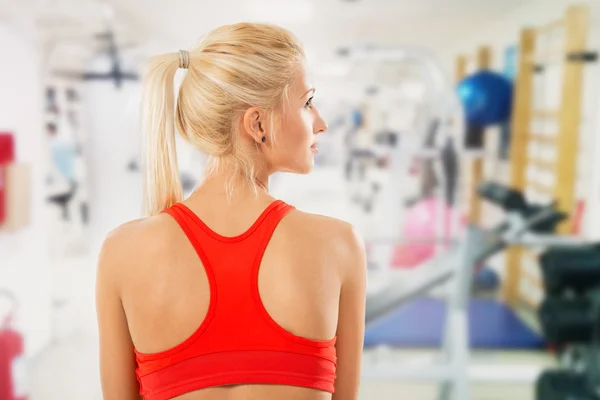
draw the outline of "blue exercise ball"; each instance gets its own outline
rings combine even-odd
[[[507,122],[510,118],[512,106],[513,88],[512,82],[502,75],[491,71],[480,71],[467,77],[460,82],[458,86],[458,95],[463,105],[468,125],[484,126],[488,126]]]
[[[492,269],[488,267],[485,267],[476,272],[473,283],[475,289],[480,290],[495,290],[499,288],[500,284],[500,279],[497,273]]]

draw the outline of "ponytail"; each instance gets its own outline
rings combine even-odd
[[[142,108],[141,112],[142,124],[142,130],[145,140],[145,144],[143,164],[144,176],[144,215],[149,216],[155,215],[179,201],[184,197],[178,167],[175,136],[175,103],[174,80],[179,64],[179,59],[177,53],[158,55],[149,60],[144,71],[142,94]]]

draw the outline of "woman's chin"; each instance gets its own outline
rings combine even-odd
[[[307,162],[304,169],[304,174],[307,174],[313,171],[315,164],[314,156],[311,156]]]
[[[286,167],[281,167],[277,169],[277,172],[289,173],[293,174],[297,174],[301,175],[310,173],[313,170],[314,166],[314,159],[311,159],[301,165],[290,166]]]
[[[294,172],[297,174],[309,174],[314,168],[314,159],[312,158],[306,162],[302,165],[300,165],[296,168]]]
[[[303,175],[308,174],[312,171],[314,167],[314,163],[312,163],[304,166],[295,170],[294,173]]]

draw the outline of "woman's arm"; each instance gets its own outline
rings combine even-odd
[[[366,281],[366,256],[363,242],[355,230],[351,229],[349,236],[347,250],[347,257],[341,258],[347,260],[343,269],[338,321],[336,349],[338,357],[335,386],[335,392],[332,400],[353,400],[358,398],[361,370],[362,353],[364,340]]]
[[[122,233],[113,232],[106,239],[101,250],[98,263],[96,286],[96,303],[99,334],[100,366],[100,374],[103,396],[103,400],[140,400],[139,387],[135,372],[136,364],[133,344],[129,332],[126,316],[123,309],[119,292],[119,281],[118,272],[127,264],[123,262],[128,254],[126,241]]]

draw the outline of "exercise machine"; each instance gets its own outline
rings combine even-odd
[[[554,203],[547,205],[534,205],[527,202],[521,192],[493,183],[480,183],[477,189],[479,196],[503,208],[507,215],[505,221],[492,229],[482,229],[472,224],[467,226],[462,239],[448,250],[435,256],[432,260],[419,267],[423,272],[408,284],[401,279],[388,279],[385,285],[368,289],[366,307],[366,323],[371,324],[399,307],[445,283],[449,283],[447,306],[448,311],[445,329],[441,360],[434,365],[406,366],[394,364],[363,368],[363,377],[371,379],[400,379],[434,381],[440,383],[439,400],[469,400],[469,381],[476,378],[481,371],[469,370],[468,360],[469,348],[467,309],[474,272],[482,262],[510,246],[543,247],[555,245],[571,246],[583,243],[577,238],[556,236],[550,233],[559,222],[566,218],[566,214],[558,211]],[[516,366],[513,377],[497,375],[500,380],[534,381],[542,371]],[[489,371],[494,366],[486,366],[479,369]]]
[[[560,246],[549,248],[540,257],[544,289],[546,297],[539,309],[539,317],[543,331],[549,343],[557,348],[561,363],[560,368],[546,371],[538,379],[536,387],[536,398],[546,400],[600,400],[600,244],[594,243],[573,248]]]
[[[446,74],[446,70],[434,54],[427,49],[404,46],[392,48],[363,47],[359,46],[348,49],[346,56],[348,63],[375,70],[382,65],[396,64],[400,66],[409,64],[420,67],[420,80],[425,90],[421,112],[431,121],[438,121],[437,125],[431,124],[428,129],[423,129],[417,124],[412,129],[400,128],[397,143],[386,150],[386,172],[379,186],[366,186],[367,197],[372,198],[377,194],[377,204],[372,208],[375,214],[384,216],[386,223],[377,228],[377,234],[388,239],[401,239],[399,229],[403,221],[404,211],[402,205],[407,196],[407,187],[414,183],[413,178],[408,176],[409,162],[412,158],[418,158],[426,167],[429,179],[434,172],[438,179],[437,184],[432,185],[431,179],[424,183],[417,197],[421,197],[423,190],[429,193],[435,188],[435,192],[441,192],[440,188],[452,186],[440,178],[441,173],[434,170],[439,168],[437,160],[441,158],[442,148],[449,139],[453,139],[455,144],[460,143],[459,137],[463,136],[463,108],[455,90]],[[388,92],[401,96],[402,87],[394,84]],[[440,238],[444,229],[444,224],[435,227]],[[390,253],[387,257],[380,257],[388,259],[392,257]],[[381,84],[389,84],[382,80]],[[460,149],[455,150],[460,154]],[[367,238],[370,243],[372,238]]]

